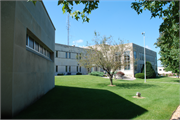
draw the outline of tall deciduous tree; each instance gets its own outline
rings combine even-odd
[[[155,44],[158,47],[160,47],[160,51],[159,54],[161,55],[160,60],[162,63],[164,67],[166,67],[170,68],[175,72],[177,73],[180,72],[179,70],[180,62],[180,53],[179,34],[179,2],[178,0],[168,1],[144,1],[140,0],[139,2],[133,2],[131,7],[139,14],[143,12],[143,10],[149,10],[151,13],[151,18],[156,17],[163,18],[164,21],[163,22],[160,26],[159,30],[160,34],[160,36]],[[167,8],[165,7],[166,5],[167,7]]]
[[[75,1],[69,0],[58,0],[58,5],[62,5],[62,9],[63,13],[67,13],[65,12],[71,13],[69,14],[73,17],[72,18],[74,17],[77,21],[81,18],[82,18],[83,22],[89,22],[90,19],[87,16],[92,13],[90,12],[98,8],[98,6],[99,0],[95,0],[91,1],[87,0],[79,0]],[[72,12],[73,11],[73,7],[74,5],[78,5],[79,4],[83,4],[85,6],[83,10],[82,11],[81,13],[79,10],[74,10],[76,11]],[[32,0],[28,0],[28,1],[32,1],[34,4],[35,5],[37,1]]]
[[[125,67],[123,68],[130,66],[133,62],[134,61],[133,58],[130,58],[130,54],[132,57],[132,46],[131,48],[130,44],[124,44],[124,41],[120,40],[119,41],[118,43],[114,41],[113,42],[112,36],[108,37],[105,36],[101,37],[100,34],[95,32],[95,39],[93,39],[93,40],[95,44],[91,46],[92,45],[88,45],[88,46],[84,53],[86,54],[82,54],[81,60],[78,60],[79,63],[84,66],[86,62],[94,66],[99,67],[105,71],[106,71],[109,76],[110,81],[110,85],[113,85],[113,76],[115,72],[115,71],[119,69],[119,67]]]

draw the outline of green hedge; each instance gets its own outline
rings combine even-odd
[[[81,75],[83,74],[79,72],[77,73],[75,74],[77,75]]]
[[[146,63],[146,78],[156,78],[156,74],[155,71],[152,66],[150,62],[148,60]],[[144,73],[144,64],[141,70],[142,72],[140,73]]]
[[[97,76],[101,76],[101,77],[105,74],[102,72],[95,71],[88,74],[90,75]]]
[[[65,73],[59,73],[56,75],[61,76],[65,75],[63,74]]]
[[[135,78],[139,78],[143,79],[144,77],[144,73],[137,73],[136,75],[135,73]]]

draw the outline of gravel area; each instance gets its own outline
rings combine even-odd
[[[171,120],[180,120],[180,104],[178,107],[174,112],[170,119]]]

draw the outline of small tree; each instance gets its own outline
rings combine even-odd
[[[124,44],[124,41],[120,40],[119,41],[118,43],[112,40],[112,36],[108,37],[105,36],[101,37],[100,38],[100,34],[95,32],[95,39],[93,39],[93,40],[95,44],[91,46],[89,44],[86,50],[83,52],[86,54],[82,54],[81,60],[78,60],[78,61],[82,66],[86,67],[87,64],[99,67],[105,71],[106,71],[109,76],[110,81],[110,85],[113,85],[113,76],[115,72],[119,67],[123,66],[124,68],[129,66],[133,61],[133,59],[130,59],[130,54],[132,50],[132,46],[131,48],[130,44]]]
[[[155,78],[156,76],[155,70],[153,68],[150,62],[148,60],[146,63],[146,77],[149,78]],[[141,70],[143,74],[144,72],[144,63],[142,68]]]

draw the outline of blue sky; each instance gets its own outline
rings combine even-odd
[[[78,21],[70,17],[69,22],[70,20],[70,28],[69,33],[70,37],[69,41],[69,45],[84,46],[86,46],[87,41],[91,43],[94,36],[94,31],[95,31],[99,32],[102,36],[104,35],[108,36],[112,35],[114,40],[118,40],[118,38],[119,38],[125,41],[129,40],[129,43],[134,43],[141,46],[144,46],[143,37],[141,33],[145,32],[146,47],[156,52],[157,52],[157,59],[161,58],[160,57],[158,53],[160,49],[155,47],[154,43],[156,42],[158,37],[159,37],[159,27],[163,20],[158,18],[159,17],[150,19],[151,15],[149,11],[144,11],[139,15],[137,14],[135,10],[131,8],[131,3],[135,1],[119,1],[115,0],[117,1],[100,1],[99,6],[98,4],[98,9],[92,11],[90,15],[87,16],[91,19],[89,23],[82,23],[82,18]],[[67,44],[67,13],[63,14],[61,5],[57,6],[58,0],[45,0],[43,1],[51,19],[56,29],[55,36],[55,42],[58,43],[63,44]],[[78,10],[82,11],[83,7],[83,5],[76,5],[78,6],[74,6],[74,10]],[[158,61],[158,66],[160,66],[160,61]]]

